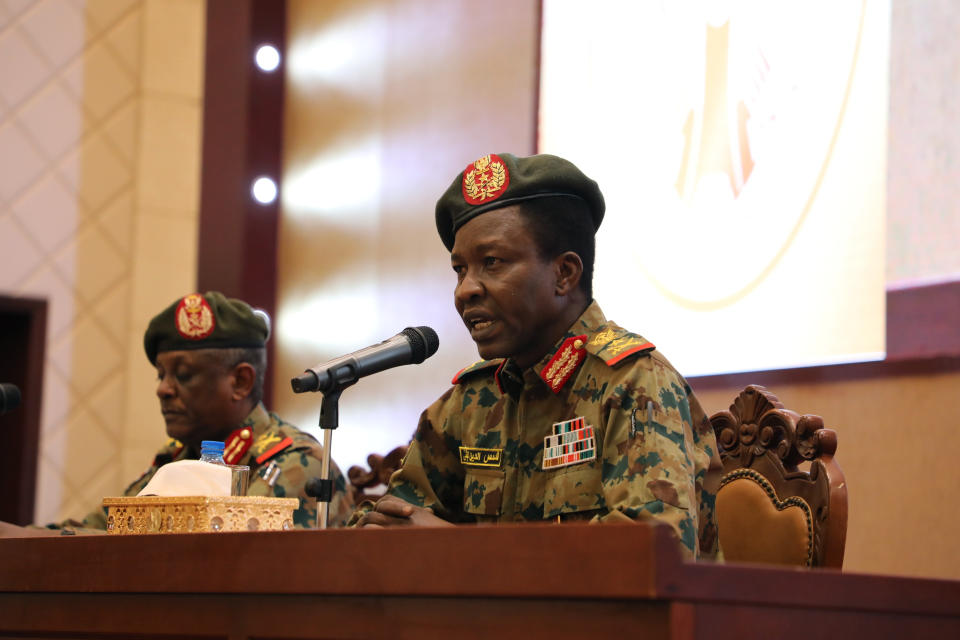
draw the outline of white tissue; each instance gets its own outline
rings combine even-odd
[[[231,468],[194,460],[183,460],[170,463],[160,467],[148,484],[139,492],[137,496],[230,496]]]

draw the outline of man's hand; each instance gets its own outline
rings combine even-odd
[[[452,524],[436,516],[430,508],[418,507],[393,496],[387,495],[379,499],[376,503],[373,510],[363,515],[357,523],[357,527],[366,527],[377,528],[401,526],[426,527],[453,526]]]

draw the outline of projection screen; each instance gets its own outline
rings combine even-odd
[[[595,294],[607,317],[654,342],[686,376],[882,359],[885,351],[884,233],[890,1],[746,2],[577,2],[545,0],[543,6],[538,152],[567,156],[598,182],[607,200],[607,215],[598,234]]]

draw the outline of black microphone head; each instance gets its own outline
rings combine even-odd
[[[319,383],[319,379],[315,372],[308,370],[301,375],[291,379],[292,390],[296,393],[302,393],[317,390]]]
[[[434,330],[427,326],[422,326],[418,327],[409,327],[404,329],[401,334],[407,337],[411,345],[413,358],[411,364],[418,364],[434,354],[438,350],[439,344],[439,340],[438,336]]]
[[[0,383],[0,414],[13,410],[20,404],[21,398],[21,393],[16,385],[5,383]]]

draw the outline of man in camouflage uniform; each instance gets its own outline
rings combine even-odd
[[[161,466],[173,461],[199,458],[201,440],[225,441],[224,459],[227,464],[250,466],[250,479],[247,496],[298,497],[301,505],[294,513],[294,525],[301,528],[316,527],[316,499],[305,494],[305,482],[321,476],[322,446],[311,436],[266,410],[262,401],[269,327],[266,314],[237,299],[229,299],[219,292],[193,293],[172,303],[151,321],[144,335],[145,353],[158,372],[157,392],[170,441],[156,454],[150,467],[122,493],[126,496],[136,496]],[[329,511],[329,526],[341,526],[353,510],[344,477],[335,464],[331,464],[334,492]],[[69,520],[49,528],[106,529],[105,509],[97,508],[80,521]]]
[[[462,370],[453,379],[454,386],[424,412],[401,468],[392,477],[386,495],[374,504],[364,503],[351,520],[358,526],[440,526],[452,523],[586,520],[598,522],[660,521],[672,526],[687,556],[714,559],[719,553],[714,503],[721,465],[711,424],[684,379],[649,341],[608,321],[592,297],[594,234],[604,215],[604,201],[596,184],[565,159],[544,155],[525,158],[490,154],[466,167],[436,204],[436,223],[457,275],[454,303],[484,360]]]

